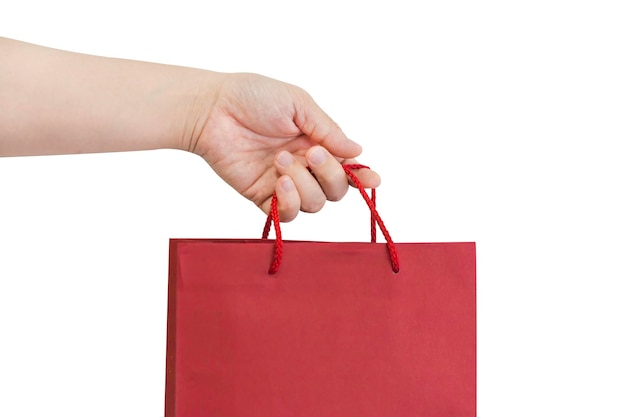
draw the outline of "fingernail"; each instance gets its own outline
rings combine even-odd
[[[278,162],[281,166],[287,168],[285,167],[290,167],[294,160],[293,156],[288,152],[285,151],[278,155]]]
[[[282,190],[286,192],[288,192],[292,191],[295,187],[295,186],[293,182],[290,178],[286,178],[282,181],[281,186]]]
[[[314,150],[313,150],[309,156],[309,161],[312,165],[317,166],[322,164],[326,161],[327,157],[327,155],[324,149],[318,147]]]

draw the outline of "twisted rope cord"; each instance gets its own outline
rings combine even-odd
[[[370,210],[371,214],[370,222],[371,242],[376,242],[377,224],[386,240],[393,271],[399,273],[399,259],[395,245],[379,214],[376,209],[376,194],[375,189],[371,189],[371,197],[367,195],[367,192],[358,178],[352,171],[352,170],[370,167],[359,164],[347,164],[342,166],[345,172],[359,190]],[[267,239],[271,228],[271,224],[274,223],[276,236],[274,248],[274,256],[268,272],[270,274],[276,273],[281,263],[283,254],[283,244],[278,209],[277,196],[275,192],[272,196],[271,207],[263,230],[262,239]]]
[[[369,197],[358,177],[352,172],[352,169],[367,168],[366,166],[354,164],[355,165],[343,165],[344,170],[350,179],[354,182],[362,196],[366,202],[371,212],[372,234],[372,241],[375,242],[376,236],[375,237],[376,232],[375,225],[377,224],[386,240],[392,266],[394,272],[399,272],[399,259],[395,245],[375,206],[375,193],[373,199]]]

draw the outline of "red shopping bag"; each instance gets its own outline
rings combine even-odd
[[[385,230],[386,243],[346,243],[282,241],[277,223],[277,239],[174,239],[170,241],[170,254],[165,417],[270,417],[287,416],[310,417],[365,417],[476,416],[476,346],[475,243],[393,243]],[[385,229],[369,198],[364,194],[376,221]],[[272,266],[274,274],[267,274],[268,261]]]

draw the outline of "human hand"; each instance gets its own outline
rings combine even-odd
[[[198,113],[189,136],[188,149],[203,157],[221,178],[267,213],[270,208],[272,194],[276,191],[281,221],[292,221],[300,211],[318,212],[327,200],[334,201],[340,200],[347,191],[349,182],[341,165],[357,163],[354,158],[360,154],[362,147],[347,138],[335,122],[331,120],[304,90],[288,84],[255,74],[223,74],[218,87],[209,91],[202,102],[211,104],[196,106]],[[365,187],[372,188],[379,185],[380,179],[376,173],[367,169],[360,169],[356,174]]]
[[[347,139],[339,128],[301,88],[255,74],[225,74],[204,70],[80,54],[48,48],[0,37],[0,52],[6,58],[0,68],[0,148],[0,156],[44,155],[126,151],[171,148],[187,150],[200,154],[225,181],[267,213],[270,208],[272,193],[278,194],[280,219],[287,221],[294,219],[300,211],[318,212],[327,200],[337,201],[345,195],[349,182],[340,164],[357,163],[354,159],[361,151],[361,146]],[[360,169],[356,174],[365,187],[377,187],[380,181],[377,174],[367,169]]]

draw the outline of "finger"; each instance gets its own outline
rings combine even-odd
[[[348,179],[340,163],[322,146],[314,146],[307,151],[305,157],[310,168],[321,187],[325,195],[327,200],[334,201],[340,200],[346,193],[348,189]]]
[[[352,170],[364,187],[365,188],[375,188],[379,187],[381,183],[381,179],[379,175],[374,171],[370,169],[363,168]],[[342,162],[346,165],[353,164],[360,164],[357,160],[353,159],[349,159]],[[354,186],[351,180],[350,185]]]
[[[288,222],[295,219],[300,210],[300,197],[292,179],[285,175],[280,177],[276,182],[275,190],[278,204],[279,217],[281,222]],[[270,213],[273,194],[260,204],[261,210],[267,214]]]
[[[282,175],[288,175],[293,181],[300,197],[300,210],[307,212],[317,212],[322,208],[326,200],[326,197],[319,184],[313,176],[309,172],[305,166],[300,163],[287,151],[282,151],[276,155],[274,163],[278,172]]]
[[[281,222],[289,222],[296,218],[300,210],[301,203],[299,194],[293,181],[289,176],[285,175],[279,178],[276,184],[276,193],[278,201],[278,209]]]
[[[302,91],[296,106],[296,113],[294,120],[299,129],[313,141],[323,146],[334,155],[344,158],[353,158],[359,155],[362,151],[362,147],[355,142],[347,138],[339,127],[315,102],[308,93]]]

